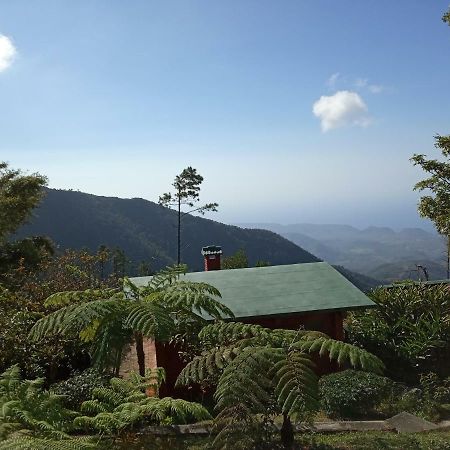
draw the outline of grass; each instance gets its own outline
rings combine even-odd
[[[330,434],[299,435],[297,439],[298,449],[317,450],[450,450],[450,431],[438,432],[434,431],[429,433],[399,434],[388,432],[350,432]],[[125,442],[105,444],[104,450],[114,449],[123,450],[187,450],[197,448],[202,444],[206,444],[207,438],[195,436],[157,437],[149,435],[138,437],[134,436]]]
[[[349,433],[327,434],[319,434],[299,439],[299,443],[310,444],[315,444],[318,450],[450,450],[450,432],[437,432],[406,434],[400,434],[388,432],[353,432]]]

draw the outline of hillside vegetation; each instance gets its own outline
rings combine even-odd
[[[32,220],[18,231],[19,237],[34,235],[44,235],[51,238],[59,250],[86,248],[94,251],[101,245],[122,249],[130,261],[131,273],[140,261],[148,261],[153,271],[172,264],[176,258],[176,212],[141,198],[127,199],[104,197],[72,191],[47,189],[46,195],[39,207],[34,211]],[[208,245],[221,245],[225,255],[230,255],[242,248],[247,255],[250,266],[254,266],[258,260],[268,261],[272,264],[288,264],[320,261],[317,257],[284,238],[270,231],[264,230],[248,230],[199,217],[185,216],[183,220],[182,239],[182,260],[194,271],[203,270],[203,258],[200,252],[202,247]]]

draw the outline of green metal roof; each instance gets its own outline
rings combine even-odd
[[[331,266],[323,261],[315,263],[308,263],[251,268],[187,273],[184,277],[191,281],[208,283],[217,288],[222,296],[221,302],[230,308],[237,318],[260,316],[267,316],[333,310],[346,310],[371,307],[376,305],[355,286]],[[151,277],[137,277],[130,280],[138,286],[146,285]]]

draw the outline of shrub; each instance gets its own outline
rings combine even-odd
[[[60,395],[64,395],[64,402],[67,407],[78,410],[82,403],[92,397],[93,389],[108,386],[110,377],[101,373],[95,369],[91,368],[77,374],[66,380],[53,385],[52,392]]]
[[[397,381],[415,385],[419,383],[421,374],[433,371],[441,378],[445,378],[450,372],[450,291],[446,285],[434,285],[406,283],[388,288],[379,288],[369,294],[370,298],[377,304],[378,308],[350,314],[346,322],[349,341],[353,344],[363,348],[379,357],[384,363],[386,367],[386,374],[391,378]]]
[[[329,417],[338,418],[361,418],[376,414],[375,409],[382,401],[391,396],[393,391],[397,388],[396,384],[390,379],[372,373],[350,370],[334,373],[321,378],[319,384],[321,403],[323,409]]]

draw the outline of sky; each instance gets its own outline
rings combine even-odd
[[[0,0],[0,158],[15,168],[48,175],[50,187],[83,191],[98,195],[143,198],[154,201],[171,187],[174,176],[191,165],[204,177],[201,198],[204,202],[219,202],[219,211],[207,217],[224,222],[339,223],[357,226],[430,227],[416,212],[419,194],[411,188],[424,175],[408,161],[415,152],[437,158],[433,135],[450,133],[450,28],[440,20],[450,1],[396,0],[270,0],[159,0],[83,0],[75,1],[55,0]]]

